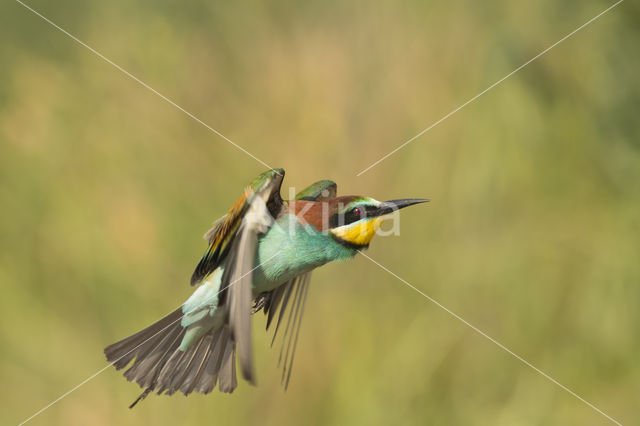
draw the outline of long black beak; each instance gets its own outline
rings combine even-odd
[[[367,212],[368,217],[380,216],[392,213],[400,209],[413,205],[423,203],[431,201],[427,199],[399,199],[397,200],[390,200],[384,202],[373,211]]]

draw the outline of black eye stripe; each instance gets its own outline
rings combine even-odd
[[[362,210],[356,207],[356,208],[352,209],[348,211],[344,214],[345,224],[349,224],[359,220],[362,218]]]
[[[364,205],[360,205],[352,208],[345,212],[341,214],[335,214],[331,217],[329,221],[330,227],[334,228],[340,226],[347,225],[372,215],[378,209],[374,206]]]

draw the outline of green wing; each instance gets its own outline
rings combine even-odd
[[[243,194],[234,204],[228,213],[216,221],[204,237],[209,242],[209,246],[193,272],[190,282],[192,286],[199,284],[204,278],[218,267],[227,254],[249,205],[249,199],[255,193],[264,189],[268,186],[273,186],[268,204],[271,214],[275,217],[282,206],[282,201],[280,197],[280,187],[285,173],[283,169],[272,169],[261,174],[248,186]]]
[[[335,198],[337,194],[337,184],[330,180],[321,180],[313,184],[299,192],[296,196],[296,200],[307,201],[319,201],[324,200],[330,198]]]

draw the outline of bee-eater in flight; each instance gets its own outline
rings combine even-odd
[[[198,287],[181,307],[148,327],[104,349],[107,358],[119,371],[134,361],[124,374],[127,380],[137,382],[144,390],[131,407],[152,392],[172,394],[179,390],[186,395],[192,392],[209,393],[219,384],[220,391],[230,393],[236,388],[236,351],[242,376],[252,384],[255,379],[252,362],[251,315],[262,309],[267,317],[266,328],[277,315],[273,340],[287,315],[281,353],[284,387],[288,386],[301,319],[312,270],[334,260],[348,259],[367,247],[379,227],[384,216],[404,207],[428,201],[424,199],[404,199],[381,202],[369,197],[357,196],[337,196],[337,185],[328,179],[316,182],[296,195],[294,200],[283,200],[279,194],[284,174],[284,169],[273,169],[261,174],[246,189],[227,214],[220,218],[204,236],[209,245],[191,277],[191,285]]]

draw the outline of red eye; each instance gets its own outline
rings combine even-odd
[[[353,211],[354,215],[358,216],[359,218],[362,214],[362,210],[358,207],[356,207]]]

